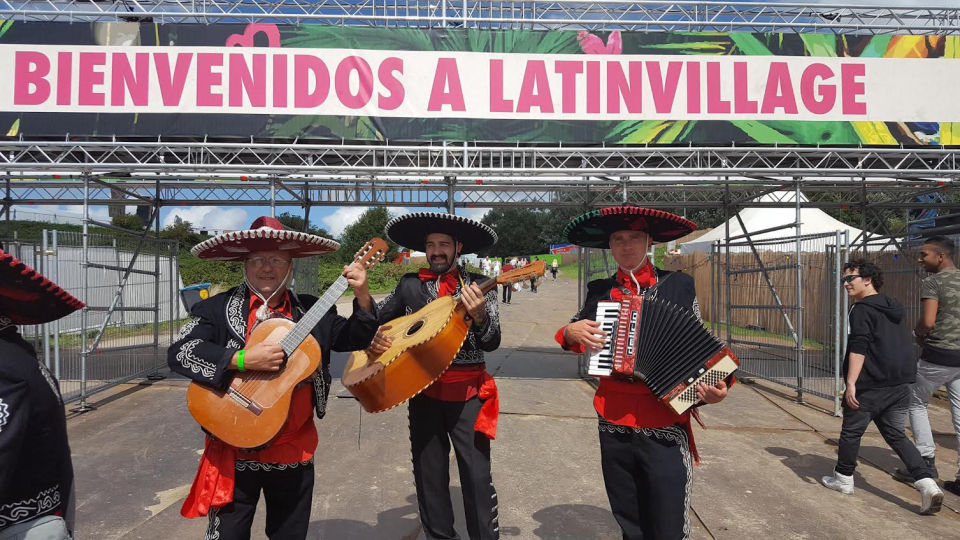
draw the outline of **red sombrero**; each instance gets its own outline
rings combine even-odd
[[[198,244],[190,252],[200,258],[230,261],[240,261],[251,252],[276,250],[289,252],[293,258],[307,257],[336,251],[341,246],[338,242],[316,235],[301,232],[286,230],[281,222],[272,217],[262,216],[253,221],[250,229],[223,233]]]
[[[676,214],[660,210],[630,205],[609,207],[592,210],[573,219],[567,224],[562,233],[570,243],[585,247],[608,249],[610,234],[622,230],[635,230],[647,232],[654,242],[665,242],[679,238],[697,229],[697,224]]]
[[[39,324],[56,320],[84,307],[85,304],[35,270],[4,250],[0,249],[0,317],[8,318],[12,323],[20,325]]]

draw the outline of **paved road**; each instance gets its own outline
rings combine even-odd
[[[782,389],[768,384],[737,385],[726,402],[703,410],[708,430],[695,429],[703,463],[694,473],[692,538],[862,538],[867,539],[954,538],[960,528],[960,499],[948,494],[943,512],[930,518],[917,515],[918,493],[889,477],[898,460],[872,429],[864,439],[855,495],[845,496],[818,486],[817,479],[833,469],[840,420],[809,405],[798,405]],[[494,481],[498,490],[503,537],[521,539],[619,539],[602,485],[591,387],[576,377],[576,359],[553,346],[552,336],[577,308],[574,281],[544,282],[538,294],[518,293],[511,305],[502,307],[503,346],[488,359],[501,391],[501,414],[498,437],[493,446]],[[171,378],[151,385],[124,385],[109,394],[97,394],[98,410],[68,420],[78,487],[78,538],[115,539],[202,538],[205,522],[180,518],[178,512],[195,471],[203,438],[184,407],[185,381]],[[321,440],[316,456],[317,472],[310,538],[341,539],[412,539],[420,535],[412,478],[405,406],[377,415],[364,414],[352,398],[333,397],[326,418],[318,423]],[[957,463],[956,440],[949,434],[949,411],[935,407],[931,413],[941,447],[937,457],[941,474],[952,477]],[[461,497],[455,471],[451,494],[459,508]],[[255,526],[255,538],[263,538],[262,511]],[[346,357],[335,358],[335,370]],[[336,385],[334,397],[344,391]],[[829,408],[830,402],[812,403]]]

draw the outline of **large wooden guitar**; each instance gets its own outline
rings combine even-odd
[[[223,391],[194,382],[190,384],[187,394],[188,409],[197,422],[212,435],[230,445],[240,448],[255,448],[265,445],[276,437],[288,417],[293,390],[296,385],[315,373],[322,360],[321,347],[310,332],[346,290],[348,286],[346,277],[340,276],[296,324],[285,318],[266,319],[254,327],[246,343],[246,348],[262,342],[281,343],[286,359],[278,372],[254,371],[234,372],[228,389]],[[384,258],[387,251],[387,244],[381,238],[374,238],[357,252],[354,261],[368,269]]]
[[[451,296],[443,296],[431,302],[416,312],[387,322],[381,330],[394,341],[388,350],[376,357],[370,356],[367,351],[354,351],[348,361],[341,381],[368,412],[381,412],[401,404],[419,393],[439,378],[450,365],[462,346],[472,322],[460,300]],[[478,284],[484,294],[497,285],[505,285],[543,275],[546,267],[544,261],[540,260]]]

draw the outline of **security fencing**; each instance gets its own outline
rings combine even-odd
[[[160,375],[166,364],[166,347],[173,341],[186,314],[179,298],[180,281],[177,260],[177,242],[118,232],[114,235],[88,234],[85,239],[81,232],[44,230],[39,240],[8,240],[4,242],[6,249],[84,302],[87,307],[57,321],[19,328],[24,338],[33,343],[39,357],[58,378],[64,402],[78,402],[81,410],[88,408],[86,400],[92,394],[133,379]]]
[[[710,253],[667,254],[663,262],[664,269],[682,271],[694,277],[701,317],[711,330],[729,344],[741,361],[740,373],[774,382],[795,390],[800,401],[808,394],[833,400],[833,413],[839,413],[842,384],[840,369],[846,334],[847,297],[839,283],[840,270],[847,259],[849,239],[844,231],[832,233],[759,239],[736,237],[725,243],[716,243]],[[579,306],[584,302],[587,282],[612,275],[617,265],[607,250],[581,249]],[[585,377],[589,359],[587,355],[580,355],[580,374]]]

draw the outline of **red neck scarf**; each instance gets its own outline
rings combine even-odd
[[[432,281],[437,281],[439,278],[438,287],[438,296],[445,296],[454,294],[457,291],[458,277],[457,267],[455,266],[448,271],[442,274],[438,274],[428,268],[420,268],[418,275],[421,282]]]
[[[644,265],[632,273],[642,290],[648,288],[656,284],[656,274],[652,264],[648,258]],[[630,277],[627,271],[623,270],[622,268],[618,268],[616,278],[618,283],[630,291],[634,294],[638,294],[635,283]]]

